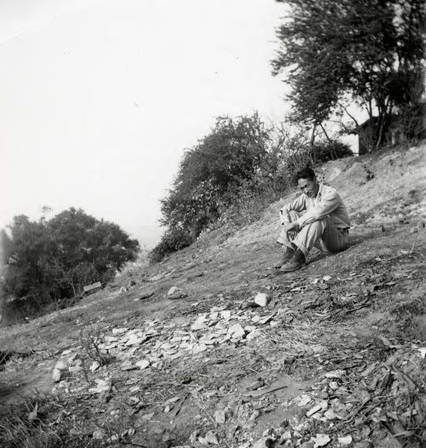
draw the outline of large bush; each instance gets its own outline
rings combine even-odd
[[[10,233],[2,232],[3,262],[5,266],[2,282],[3,293],[9,300],[13,300],[15,308],[25,308],[30,312],[39,311],[54,302],[60,302],[80,294],[85,285],[98,281],[105,285],[126,262],[136,258],[139,247],[137,240],[133,240],[114,223],[98,220],[82,211],[72,208],[57,215],[49,220],[31,221],[25,216],[16,216],[10,226]]]
[[[168,253],[188,245],[204,230],[218,220],[222,209],[232,202],[233,192],[239,190],[248,180],[252,180],[266,169],[268,154],[269,134],[257,114],[236,119],[225,117],[218,118],[212,131],[193,148],[187,151],[180,165],[178,173],[168,196],[162,200],[161,208],[162,214],[162,224],[168,228],[161,241],[151,254],[151,260],[158,260]],[[255,188],[254,184],[250,182],[250,188]]]

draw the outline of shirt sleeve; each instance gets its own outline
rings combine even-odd
[[[306,204],[305,197],[303,194],[299,196],[289,204],[288,204],[281,209],[280,212],[281,218],[285,215],[287,211],[295,211],[298,213],[302,212],[302,211],[306,210]]]
[[[326,191],[322,196],[319,202],[313,207],[307,211],[304,215],[300,217],[297,221],[300,227],[322,219],[334,211],[338,208],[341,202],[340,196],[338,195],[336,191]]]

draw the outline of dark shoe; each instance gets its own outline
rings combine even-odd
[[[280,262],[275,265],[275,268],[278,269],[285,264],[290,261],[293,256],[295,253],[295,249],[286,246],[284,250],[284,252],[280,261]]]
[[[297,249],[294,254],[292,258],[285,264],[280,268],[280,271],[285,273],[289,272],[293,272],[303,267],[306,262],[306,260],[305,256],[301,250]]]

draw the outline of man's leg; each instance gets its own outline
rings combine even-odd
[[[286,263],[291,259],[295,252],[296,248],[292,241],[293,241],[297,234],[297,232],[295,231],[286,232],[282,230],[276,242],[283,246],[283,252],[280,260],[276,265],[275,263],[275,268],[279,268]],[[293,211],[289,211],[285,215],[281,214],[281,224],[285,225],[295,221],[299,217],[297,213]]]
[[[323,234],[327,225],[327,219],[322,219],[306,225],[300,230],[295,238],[292,242],[297,248],[293,256],[286,264],[281,267],[281,272],[291,272],[300,268],[305,264],[307,256],[311,248],[315,246],[322,237]]]

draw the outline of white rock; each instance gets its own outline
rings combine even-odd
[[[54,382],[59,382],[61,380],[62,374],[61,370],[54,368],[52,372],[52,378]]]
[[[110,392],[110,391],[112,387],[112,383],[111,379],[104,379],[106,380],[100,379],[95,379],[96,384],[97,383],[96,387],[89,389],[89,392],[97,394],[107,393]]]
[[[345,371],[343,370],[334,370],[326,373],[325,372],[325,377],[329,379],[338,379],[342,378],[345,374]]]
[[[323,281],[327,282],[328,281],[329,281],[333,278],[329,275],[325,275],[324,277],[323,275]]]
[[[215,411],[214,416],[216,423],[220,424],[224,424],[226,420],[226,415],[224,410],[218,409],[220,410],[216,410],[216,413]]]
[[[192,324],[191,329],[191,330],[195,331],[207,328],[206,319],[204,315],[200,315],[194,323]]]
[[[222,318],[226,320],[229,320],[231,317],[231,311],[229,310],[224,310],[220,312]]]
[[[294,402],[297,406],[302,407],[306,406],[306,405],[312,401],[311,397],[305,394],[304,394],[300,396],[299,396],[294,399]]]
[[[425,358],[426,356],[426,347],[420,347],[422,348],[418,348],[418,350],[422,358]]]
[[[95,430],[92,435],[93,439],[97,440],[101,440],[105,438],[105,431],[101,430],[103,429],[97,429],[99,430]]]
[[[244,337],[245,333],[244,329],[243,328],[240,324],[236,324],[228,328],[228,335],[233,339],[241,339]]]
[[[200,437],[199,440],[201,443],[211,445],[218,445],[219,443],[216,434],[212,431],[208,431],[205,436],[204,438]]]
[[[112,328],[112,333],[114,336],[121,335],[127,332],[129,330],[126,328],[114,328],[113,330]]]
[[[89,368],[92,373],[96,371],[100,366],[100,363],[98,361],[94,361]]]
[[[60,371],[66,370],[68,368],[67,363],[63,360],[58,360],[55,365],[54,369],[56,369]]]
[[[246,339],[250,341],[251,340],[255,339],[261,336],[262,334],[263,333],[259,330],[257,329],[252,331],[247,334]]]
[[[306,414],[307,417],[310,417],[320,411],[322,412],[326,410],[328,408],[328,404],[326,400],[324,400],[322,401],[310,409]]]
[[[258,306],[263,307],[267,306],[270,301],[270,297],[268,294],[264,293],[257,293],[254,299],[254,301]]]
[[[325,446],[331,441],[330,437],[326,434],[317,434],[315,438],[311,439],[314,441],[314,448],[319,448]]]
[[[349,435],[342,437],[338,437],[338,443],[342,446],[349,446],[352,442],[353,440],[351,435]]]
[[[175,286],[174,286],[170,288],[167,294],[167,297],[172,300],[183,298],[188,296],[187,295],[184,291],[179,288]]]

